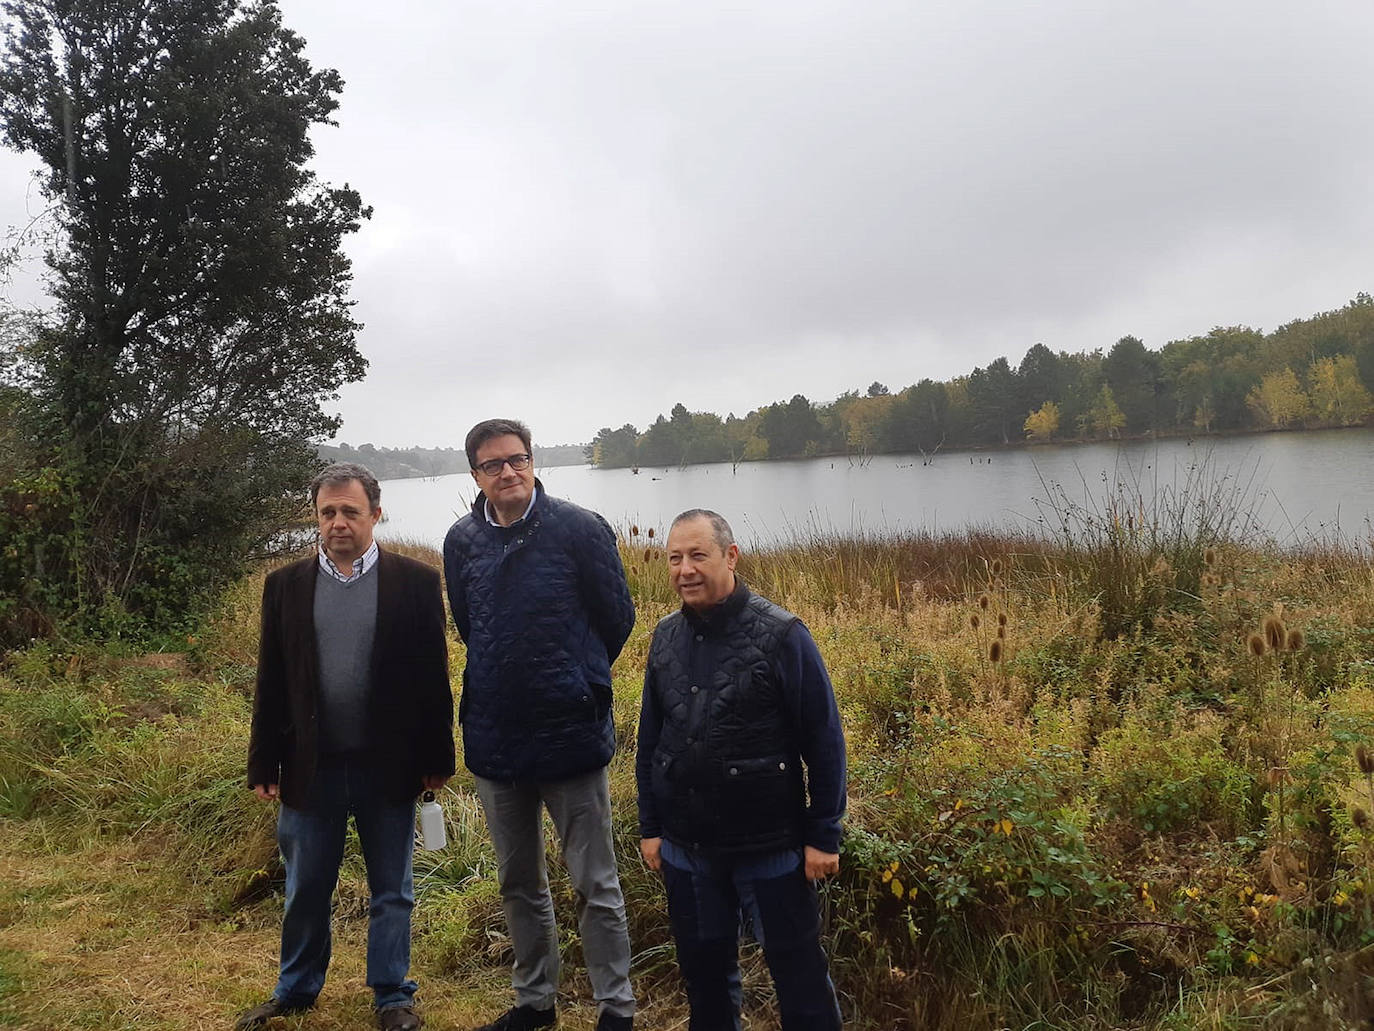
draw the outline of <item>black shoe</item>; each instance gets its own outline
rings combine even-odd
[[[422,1025],[422,1020],[410,1004],[382,1009],[377,1012],[377,1023],[380,1031],[417,1031]]]
[[[530,1031],[555,1025],[557,1021],[556,1009],[552,1007],[545,1010],[539,1010],[527,1005],[520,1005],[512,1008],[494,1021],[477,1028],[473,1031]]]
[[[255,1031],[264,1027],[275,1017],[292,1015],[304,1012],[312,1008],[313,1003],[290,1003],[279,1000],[274,997],[259,1005],[239,1014],[234,1025],[235,1031]]]
[[[614,1014],[607,1011],[602,1011],[596,1025],[596,1031],[633,1031],[633,1017]]]

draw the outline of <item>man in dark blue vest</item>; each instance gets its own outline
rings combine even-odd
[[[498,861],[498,879],[514,955],[515,1006],[478,1031],[528,1031],[553,1025],[559,972],[559,940],[546,873],[542,813],[549,810],[578,900],[582,950],[599,1011],[597,1031],[630,1031],[636,1006],[629,979],[630,954],[625,911],[613,849],[607,765],[615,749],[611,666],[632,630],[634,611],[613,531],[601,516],[547,493],[535,476],[528,428],[515,420],[486,420],[470,430],[464,446],[479,493],[472,510],[453,525],[444,541],[444,564],[452,617],[468,648],[460,708],[465,763],[473,773]]]
[[[684,605],[656,626],[646,670],[636,758],[642,857],[663,875],[671,924],[690,1005],[690,1031],[739,1029],[741,990],[737,951],[741,910],[750,917],[774,981],[784,1031],[833,1031],[842,1023],[820,938],[815,881],[839,872],[840,826],[846,799],[845,743],[831,683],[812,637],[797,617],[755,594],[734,574],[739,552],[728,523],[717,513],[694,508],[676,517],[666,541],[670,578]]]
[[[454,772],[453,711],[439,574],[429,566],[378,547],[372,532],[381,515],[379,482],[364,466],[344,462],[324,469],[309,489],[319,528],[318,552],[268,575],[264,585],[257,677],[247,769],[248,784],[263,801],[280,801],[276,834],[287,872],[279,978],[271,999],[239,1016],[236,1029],[254,1031],[278,1017],[311,1009],[323,985],[331,953],[330,904],[344,850],[348,818],[353,816],[366,865],[370,898],[366,973],[382,1031],[412,1031],[422,1024],[412,1002],[417,985],[408,975],[413,904],[412,861],[416,797],[423,788],[439,790]]]

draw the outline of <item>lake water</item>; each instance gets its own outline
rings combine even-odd
[[[549,492],[602,513],[619,530],[633,524],[662,531],[677,513],[692,506],[716,509],[730,521],[742,543],[769,545],[814,530],[861,533],[907,530],[955,531],[968,527],[1027,528],[1051,513],[1044,503],[1054,495],[1097,510],[1114,490],[1147,500],[1162,491],[1225,493],[1240,513],[1283,545],[1338,537],[1369,542],[1374,508],[1374,430],[1356,430],[1278,433],[1229,438],[1042,446],[1010,451],[940,453],[926,466],[918,455],[881,455],[864,462],[843,457],[790,461],[723,464],[631,470],[599,470],[587,466],[540,468],[536,471]],[[399,537],[438,545],[451,524],[470,507],[477,490],[469,474],[384,481],[382,502],[387,518],[377,531],[382,540]]]

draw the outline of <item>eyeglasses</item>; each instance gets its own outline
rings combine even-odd
[[[527,453],[520,453],[500,459],[493,459],[479,463],[474,468],[489,476],[497,476],[502,470],[503,466],[508,464],[512,470],[517,472],[522,471],[530,465],[533,456]]]

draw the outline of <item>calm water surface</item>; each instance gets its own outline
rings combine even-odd
[[[911,455],[878,455],[866,463],[841,457],[796,461],[729,464],[631,470],[599,470],[586,466],[537,469],[547,491],[602,513],[616,527],[664,528],[678,512],[691,507],[714,508],[726,516],[743,542],[767,545],[813,530],[859,533],[925,529],[945,532],[970,527],[1029,528],[1051,512],[1045,503],[1053,498],[1100,510],[1105,498],[1118,491],[1148,499],[1167,491],[1226,495],[1237,509],[1283,545],[1340,536],[1368,542],[1374,509],[1374,430],[1278,433],[1235,438],[1045,446],[1012,451],[938,454],[930,465]],[[385,519],[377,535],[439,544],[450,525],[470,507],[477,490],[469,474],[383,482]]]

